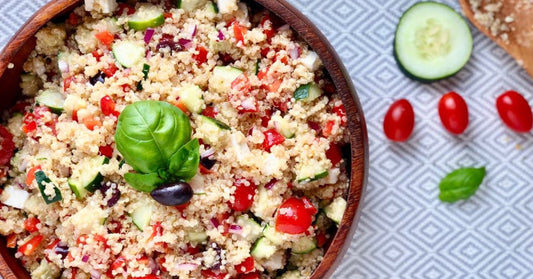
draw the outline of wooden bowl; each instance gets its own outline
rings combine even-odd
[[[292,6],[283,0],[253,0],[257,3],[276,14],[293,28],[301,36],[320,57],[344,103],[348,120],[348,129],[350,133],[351,154],[350,183],[347,199],[347,207],[345,213],[336,233],[320,264],[312,275],[312,279],[328,278],[332,275],[350,244],[360,214],[360,206],[366,184],[368,168],[368,137],[363,112],[350,78],[339,58],[325,37],[308,19]],[[23,64],[35,46],[34,34],[45,24],[55,18],[63,16],[82,4],[84,0],[56,0],[47,4],[28,20],[22,28],[18,31],[0,54],[0,88],[2,88],[2,102],[0,102],[0,111],[9,108],[20,96],[19,82]],[[26,271],[5,246],[5,239],[0,237],[0,274],[5,279],[30,278]]]

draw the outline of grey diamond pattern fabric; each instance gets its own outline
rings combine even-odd
[[[392,55],[392,45],[396,24],[401,14],[416,0],[289,0],[315,23],[329,39],[343,60],[357,89],[367,120],[370,144],[370,168],[368,185],[358,229],[334,278],[443,278],[533,278],[533,171],[533,138],[531,134],[519,135],[505,128],[499,119],[494,103],[497,96],[510,88],[519,91],[531,102],[533,98],[533,82],[511,57],[477,30],[473,30],[475,51],[469,64],[455,77],[428,85],[421,84],[408,79],[398,69]],[[487,177],[475,196],[467,201],[445,204],[438,200],[438,183],[445,174],[460,166],[487,166]],[[415,108],[416,118],[415,132],[407,143],[398,144],[389,142],[382,132],[383,117],[389,105],[398,98],[408,98]],[[464,135],[452,136],[443,129],[438,116],[437,104],[441,95],[453,90],[465,97],[470,109],[470,125]],[[0,46],[4,45],[10,37],[38,7],[48,0],[0,0]],[[458,2],[451,0],[442,1],[459,10]]]

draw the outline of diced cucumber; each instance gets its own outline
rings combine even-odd
[[[188,231],[187,234],[187,238],[190,242],[197,243],[202,243],[206,241],[207,241],[208,237],[207,233],[203,231]]]
[[[63,112],[64,108],[65,96],[61,93],[57,91],[49,89],[41,92],[40,92],[36,98],[36,102],[43,105],[48,107],[51,111],[55,113],[60,114]]]
[[[295,100],[299,100],[305,102],[310,102],[316,99],[322,95],[322,90],[314,83],[310,83],[301,86],[294,92],[294,96]]]
[[[13,208],[23,209],[26,201],[29,197],[29,193],[15,186],[10,185],[6,187],[5,187],[3,191],[0,195],[0,202],[8,206],[15,207]]]
[[[177,7],[186,11],[192,11],[202,7],[207,3],[207,0],[178,0],[178,4]]]
[[[328,176],[328,171],[320,168],[321,167],[313,165],[303,166],[300,170],[297,170],[297,179],[298,183],[307,183],[309,182],[318,180]]]
[[[294,242],[292,247],[291,252],[295,254],[306,254],[311,252],[317,248],[317,246],[315,238],[306,236],[299,239]]]
[[[109,158],[102,156],[96,156],[98,157],[89,158],[82,161],[76,165],[72,172],[72,176],[68,179],[68,183],[70,187],[78,199],[83,199],[87,194],[87,192],[93,192],[100,188],[103,180],[103,176],[100,172],[100,167],[105,164],[109,163]]]
[[[282,279],[302,279],[303,277],[300,272],[301,271],[295,270],[291,270],[293,271],[288,271],[284,273],[279,277],[277,278]]]
[[[216,66],[213,71],[212,75],[209,81],[211,87],[212,87],[218,91],[225,93],[231,89],[231,83],[244,72],[242,70],[231,66]]]
[[[214,14],[218,14],[219,10],[217,4],[211,1],[210,1],[208,5],[207,6],[207,10],[212,13]]]
[[[449,6],[440,3],[428,1],[416,3],[403,14],[397,26],[394,44],[394,55],[401,70],[409,77],[424,82],[435,81],[449,77],[460,71],[466,64],[470,58],[473,48],[473,41],[470,29],[464,18]]]
[[[147,202],[139,202],[135,207],[131,214],[132,221],[134,224],[140,231],[144,231],[145,228],[149,225],[153,212],[153,206],[151,203]]]
[[[240,215],[237,219],[237,224],[241,226],[243,229],[243,236],[250,242],[254,242],[261,236],[262,232],[262,227],[255,220],[244,215]]]
[[[251,250],[251,255],[256,259],[263,259],[263,258],[267,259],[271,257],[277,250],[277,247],[265,237],[260,237],[254,245]]]
[[[131,67],[140,62],[145,56],[145,47],[140,44],[136,42],[130,41],[120,41],[113,44],[112,48],[113,54],[115,58],[120,64],[126,68]]]
[[[128,19],[128,26],[132,29],[139,31],[143,31],[147,29],[147,28],[151,28],[159,26],[163,24],[165,19],[163,12],[161,9],[154,5],[150,5],[146,4],[147,5],[141,5],[132,16]]]
[[[347,207],[347,203],[345,199],[341,197],[338,197],[329,205],[324,208],[324,212],[325,212],[327,217],[329,218],[337,224],[339,224],[342,219],[343,216],[346,208]]]
[[[201,113],[205,106],[203,98],[203,90],[199,86],[195,85],[184,85],[179,92],[179,102],[181,102],[185,105],[188,110],[194,113]]]
[[[274,122],[274,126],[276,130],[284,136],[284,137],[289,139],[294,137],[296,129],[296,127],[291,127],[289,120],[285,117],[281,117],[281,115],[277,114],[276,114],[270,119]]]
[[[60,276],[60,269],[56,266],[52,264],[49,263],[47,259],[42,259],[38,267],[31,272],[31,278],[34,279],[42,279],[59,278]]]
[[[263,233],[264,237],[265,237],[275,245],[279,245],[283,244],[284,240],[283,239],[283,234],[277,231],[276,231],[275,227],[268,225],[267,224],[263,230]]]
[[[60,191],[57,186],[52,184],[53,186],[54,192],[54,196],[52,197],[48,196],[45,192],[46,186],[51,184],[52,182],[51,181],[42,170],[40,170],[34,173],[36,182],[37,180],[38,187],[44,200],[46,204],[49,204],[60,201],[62,200],[62,196]]]
[[[202,115],[201,117],[203,126],[204,125],[212,125],[218,129],[227,130],[231,130],[231,128],[229,126],[222,122],[216,119],[205,116]]]

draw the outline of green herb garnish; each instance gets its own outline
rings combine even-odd
[[[439,199],[444,202],[455,202],[459,200],[465,200],[474,195],[477,190],[481,184],[483,180],[486,173],[485,168],[484,167],[480,168],[462,168],[455,170],[447,175],[443,178],[439,185],[440,192]]]

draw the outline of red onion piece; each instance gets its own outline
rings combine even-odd
[[[82,262],[86,263],[87,261],[88,263],[89,257],[88,255],[84,255],[82,258]]]
[[[151,40],[154,34],[155,30],[151,28],[147,28],[149,29],[146,29],[144,38],[144,42],[148,45]]]
[[[277,179],[272,179],[272,180],[268,182],[265,186],[265,189],[270,190],[273,188],[278,181]]]
[[[200,155],[201,158],[206,158],[212,156],[214,154],[215,150],[214,148],[210,148],[208,149],[202,153]]]
[[[102,275],[99,271],[95,270],[91,270],[90,272],[91,276],[92,279],[100,279]]]
[[[295,60],[299,58],[300,56],[301,51],[299,47],[300,46],[295,46],[289,50],[289,54],[292,59]]]
[[[229,233],[236,234],[242,234],[243,231],[241,226],[237,225],[231,225],[229,229],[228,230]]]
[[[184,48],[184,49],[188,49],[192,47],[192,40],[184,39],[182,38],[178,40],[178,44]]]
[[[218,40],[221,41],[225,40],[225,37],[221,30],[219,30],[218,33]]]
[[[197,26],[195,25],[189,25],[188,34],[190,34],[190,38],[193,39],[195,36],[197,32]]]
[[[250,97],[242,101],[241,104],[242,108],[246,110],[252,110],[256,108],[256,104],[254,99]]]
[[[217,219],[215,218],[211,218],[210,222],[211,222],[212,225],[216,228],[218,228],[219,224],[220,225]]]
[[[147,60],[150,60],[152,58],[152,54],[151,50],[146,50],[145,56]]]
[[[194,263],[182,263],[177,265],[176,264],[176,269],[180,271],[189,271],[196,270],[199,266],[198,264]]]

